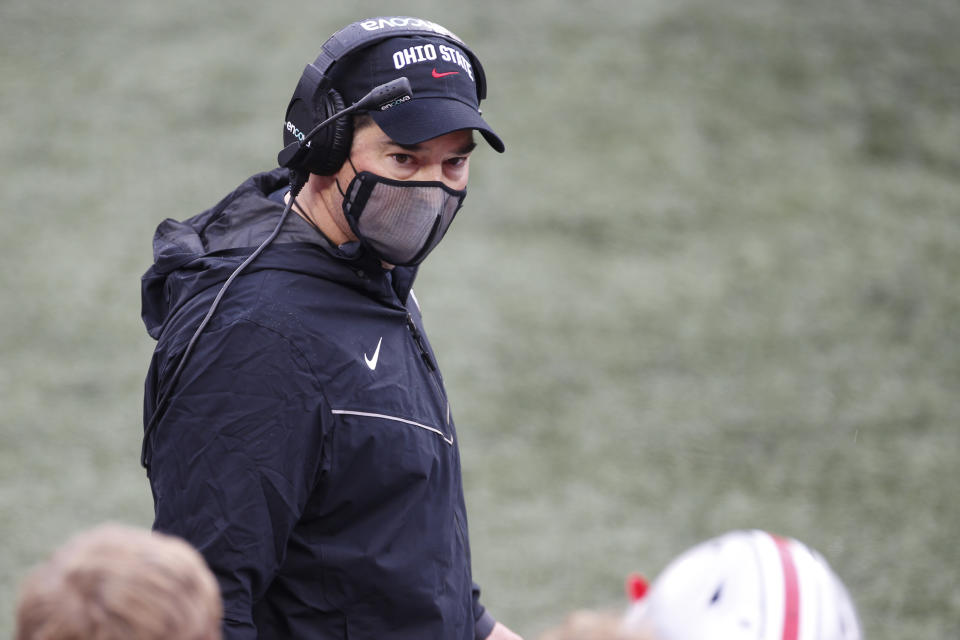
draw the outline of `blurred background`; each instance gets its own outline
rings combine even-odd
[[[184,219],[212,205],[251,173],[274,167],[285,107],[300,74],[329,34],[356,19],[389,13],[427,17],[454,30],[479,54],[491,85],[483,113],[509,147],[501,157],[483,144],[474,155],[469,198],[451,233],[421,270],[416,290],[448,384],[460,433],[476,575],[492,613],[531,640],[575,607],[621,606],[627,571],[656,575],[680,550],[731,528],[758,527],[799,538],[823,553],[853,592],[869,639],[944,639],[960,627],[960,282],[960,5],[954,0],[706,0],[413,2],[106,1],[0,0],[0,296],[0,635],[10,636],[16,585],[27,569],[74,532],[107,519],[149,526],[153,504],[140,460],[142,384],[153,346],[140,321],[139,278],[150,264],[152,231],[164,217]]]

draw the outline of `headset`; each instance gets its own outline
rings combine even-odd
[[[165,387],[159,394],[154,410],[145,425],[141,451],[141,465],[150,472],[149,442],[172,395],[180,375],[197,341],[208,324],[230,285],[277,237],[309,173],[332,176],[347,159],[352,143],[352,112],[382,105],[411,92],[408,79],[403,77],[373,88],[370,92],[346,108],[342,97],[332,87],[332,81],[328,73],[336,62],[356,51],[393,37],[418,35],[442,38],[459,47],[467,54],[474,71],[478,100],[486,98],[486,79],[479,59],[456,35],[439,25],[419,18],[395,16],[373,18],[355,22],[336,32],[323,45],[315,62],[306,66],[287,108],[284,130],[284,147],[278,155],[278,165],[290,169],[290,196],[276,226],[271,233],[227,278],[187,345]]]
[[[306,66],[287,108],[283,132],[284,148],[278,155],[278,164],[305,178],[305,172],[328,176],[338,171],[348,157],[352,142],[353,129],[351,117],[339,117],[323,134],[317,134],[310,145],[302,144],[305,134],[344,108],[344,100],[332,86],[331,70],[337,62],[357,51],[389,38],[407,36],[425,36],[442,38],[462,49],[469,59],[474,71],[478,101],[486,99],[486,81],[484,72],[479,60],[460,38],[442,26],[420,18],[400,16],[372,18],[355,22],[334,33],[322,46],[320,53],[314,62]]]

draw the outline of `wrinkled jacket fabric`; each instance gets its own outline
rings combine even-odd
[[[155,502],[155,529],[183,537],[201,551],[220,583],[225,606],[224,633],[227,640],[255,638],[470,640],[487,636],[494,623],[479,602],[479,592],[472,580],[457,438],[441,376],[424,333],[415,297],[410,292],[415,271],[397,267],[391,274],[357,247],[352,253],[328,246],[316,230],[292,212],[276,240],[233,282],[190,355],[145,445],[148,474]],[[149,420],[186,346],[228,275],[272,232],[284,207],[276,194],[290,179],[284,170],[254,176],[213,208],[187,221],[164,220],[154,238],[155,263],[142,278],[143,316],[149,335],[158,340],[145,385],[145,423]]]

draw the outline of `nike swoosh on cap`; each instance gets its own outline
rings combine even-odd
[[[459,71],[443,72],[439,72],[434,68],[432,71],[432,77],[437,78],[441,78],[450,75],[459,74]]]

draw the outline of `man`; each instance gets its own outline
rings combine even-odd
[[[216,581],[200,555],[182,540],[162,534],[114,524],[106,524],[74,536],[27,576],[23,583],[16,611],[16,640],[196,640],[219,640],[222,609]]]
[[[485,611],[472,578],[457,436],[443,383],[411,289],[418,265],[443,236],[465,195],[475,130],[500,152],[504,145],[478,112],[484,89],[482,67],[465,45],[444,28],[419,18],[387,17],[353,23],[327,41],[317,62],[306,69],[286,115],[284,168],[253,176],[213,208],[184,222],[164,221],[154,237],[155,263],[143,278],[143,316],[150,335],[159,340],[146,382],[144,456],[155,501],[155,528],[183,536],[201,551],[218,578],[224,598],[225,638],[519,640]],[[353,118],[339,118],[328,131],[314,127],[382,84],[406,76],[413,92]]]
[[[854,605],[845,587],[823,557],[799,541],[756,530],[730,532],[694,546],[673,560],[648,589],[642,578],[634,577],[628,585],[633,603],[624,616],[604,612],[580,611],[570,615],[563,626],[544,635],[541,640],[755,640],[861,640],[862,634]]]

